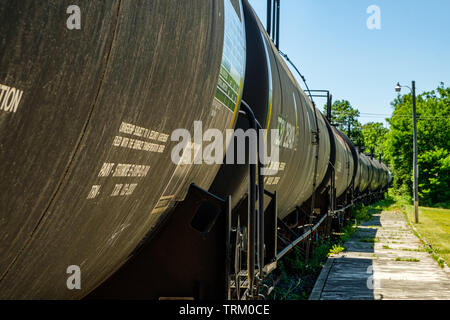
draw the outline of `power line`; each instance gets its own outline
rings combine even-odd
[[[308,94],[312,103],[315,105],[313,97],[311,94],[311,91],[308,86],[306,79],[293,62],[289,59],[288,55],[279,50],[280,55],[284,57],[288,63],[292,64],[291,65],[295,70],[301,78],[305,85],[306,89],[307,92],[308,90]]]
[[[403,117],[412,118],[412,115],[405,114],[393,115],[387,114],[367,113],[359,113],[358,119],[359,118],[363,117],[374,118],[397,117]],[[420,119],[450,119],[450,116],[421,116],[417,118]],[[335,114],[343,116],[353,116],[353,114],[343,111],[333,111],[333,114]]]

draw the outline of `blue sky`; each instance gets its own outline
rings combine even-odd
[[[373,116],[367,114],[392,114],[392,108],[390,104],[396,96],[394,88],[397,81],[404,85],[411,86],[411,80],[415,80],[418,93],[435,89],[441,82],[450,87],[450,0],[444,0],[340,0],[281,0],[280,49],[289,56],[306,78],[310,89],[327,89],[333,92],[333,100],[342,99],[349,100],[353,106],[359,109],[362,115],[359,120],[363,123],[374,121],[386,123],[383,116]],[[370,15],[365,12],[370,5],[377,5],[381,10],[381,30],[368,30],[366,22]],[[266,0],[249,0],[264,25],[266,24]],[[316,100],[321,109],[324,101]],[[403,93],[408,93],[409,89],[404,89]],[[299,81],[303,89],[303,83]]]

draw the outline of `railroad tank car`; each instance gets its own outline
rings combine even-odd
[[[239,1],[105,1],[97,2],[81,0],[76,3],[82,11],[82,30],[68,30],[66,10],[72,3],[68,1],[8,1],[0,3],[0,59],[2,88],[17,88],[7,90],[11,102],[19,91],[15,112],[0,111],[0,157],[1,165],[0,200],[0,298],[81,298],[112,274],[123,264],[145,235],[157,225],[174,204],[183,199],[191,182],[208,189],[220,166],[175,164],[171,159],[171,151],[176,143],[171,141],[170,134],[177,128],[192,129],[194,121],[201,121],[204,129],[213,128],[223,131],[233,128],[239,108],[244,79],[246,42],[242,8]],[[84,275],[81,290],[69,291],[64,281],[53,281],[66,273],[67,266],[80,265]]]
[[[354,148],[340,131],[333,126],[333,135],[336,142],[336,160],[334,166],[335,170],[336,182],[336,195],[338,198],[345,193],[344,192],[348,190],[356,174],[355,169],[356,164],[353,157],[352,148]]]
[[[306,96],[294,78],[256,16],[248,1],[243,0],[243,8],[246,28],[247,56],[243,99],[249,106],[263,129],[280,129],[280,157],[276,164],[272,163],[268,167],[274,166],[279,170],[275,176],[264,177],[264,190],[278,193],[277,218],[281,221],[287,218],[312,197],[316,191],[323,193],[330,188],[332,176],[329,171],[334,170],[336,193],[342,206],[346,205],[352,186],[358,188],[360,194],[367,190],[372,181],[378,179],[371,160],[363,154],[359,154],[349,139],[335,127],[331,126]],[[211,288],[212,282],[205,278],[217,256],[211,253],[202,258],[198,253],[206,248],[200,241],[194,240],[198,250],[190,250],[184,246],[182,254],[173,260],[184,261],[182,277],[178,265],[167,264],[161,260],[168,259],[166,252],[177,256],[181,242],[171,241],[173,235],[182,235],[165,229],[156,241],[150,242],[129,263],[91,295],[90,298],[157,298],[175,292],[180,296],[200,298],[206,296],[205,292],[213,292]],[[238,214],[242,219],[241,226],[248,224],[247,217],[249,186],[249,164],[224,164],[221,168],[208,192],[220,197],[231,195],[231,206],[234,218]],[[245,130],[250,127],[245,115],[239,114],[236,127]],[[172,276],[177,279],[177,287],[170,291],[168,280]],[[203,270],[201,275],[188,260],[193,257],[199,261],[197,268]],[[207,242],[217,241],[206,231],[203,236]],[[265,141],[265,147],[269,148],[272,133],[268,132]],[[180,206],[178,215],[186,215],[186,207]],[[192,290],[189,283],[195,279],[197,290]],[[157,277],[142,277],[146,273],[158,273]],[[264,204],[266,210],[270,203],[265,195]],[[158,294],[150,291],[149,287],[157,287]],[[164,253],[159,250],[158,245],[164,245]],[[234,227],[239,230],[239,224],[234,222]],[[316,170],[316,182],[313,178]],[[185,230],[177,225],[180,231]],[[314,207],[315,203],[308,203]]]
[[[359,153],[359,164],[358,168],[360,179],[359,183],[357,186],[357,191],[360,193],[364,193],[367,189],[370,183],[370,177],[371,173],[370,164],[368,157],[364,154],[363,153]]]
[[[381,164],[383,168],[384,178],[383,182],[383,186],[388,186],[390,183],[390,174],[391,174],[389,169],[387,165],[383,162],[381,162]]]
[[[370,190],[372,191],[376,191],[377,190],[381,187],[382,183],[382,169],[380,163],[377,159],[373,158],[369,158],[369,159],[371,163],[371,167],[373,170],[373,176],[371,180],[370,186]]]
[[[383,167],[381,163],[378,159],[373,159],[376,161],[376,165],[378,173],[378,181],[376,190],[380,189],[384,183],[384,172]]]
[[[266,165],[266,168],[276,169],[276,174],[265,176],[264,187],[271,192],[277,190],[279,195],[278,216],[283,218],[293,211],[310,197],[325,177],[330,157],[330,141],[324,119],[318,110],[312,104],[300,87],[274,45],[268,36],[253,10],[247,1],[243,1],[246,24],[247,48],[247,57],[246,75],[243,98],[253,110],[258,121],[264,129],[268,130],[267,137],[265,143],[270,155],[270,144],[272,140],[271,129],[279,129],[279,140],[275,142],[279,149],[279,159]],[[223,165],[210,190],[221,197],[231,193],[233,208],[246,197],[248,192],[248,165]],[[248,128],[248,121],[241,114],[236,127],[244,130]],[[316,164],[315,158],[316,152],[319,156]],[[316,176],[314,183],[314,172]]]
[[[197,122],[201,122],[203,130],[248,129],[248,122],[240,111],[241,99],[248,103],[262,128],[270,130],[263,139],[270,154],[271,129],[278,129],[279,159],[266,164],[266,168],[276,168],[276,174],[264,177],[264,190],[278,195],[275,207],[275,220],[283,221],[307,203],[315,209],[314,196],[326,208],[329,204],[325,199],[333,185],[342,206],[346,205],[353,189],[361,195],[384,190],[390,182],[387,166],[358,152],[347,137],[325,119],[300,87],[269,37],[247,0],[180,1],[176,0],[133,1],[77,2],[83,13],[82,31],[65,28],[69,1],[48,0],[39,2],[6,0],[0,4],[0,31],[4,38],[0,45],[0,85],[7,98],[7,106],[0,111],[0,161],[5,164],[0,170],[0,238],[0,299],[79,299],[92,292],[92,297],[122,297],[123,283],[147,297],[148,287],[155,286],[154,277],[159,277],[161,289],[156,297],[170,296],[171,292],[162,288],[168,284],[180,287],[184,295],[202,297],[213,291],[199,284],[200,275],[223,274],[213,268],[222,265],[223,233],[208,235],[209,229],[189,243],[171,227],[174,217],[180,216],[191,224],[183,229],[194,229],[187,212],[201,203],[188,197],[193,184],[219,199],[231,196],[230,210],[246,210],[249,181],[248,165],[193,164],[173,161],[171,152],[178,143],[170,138],[176,128],[193,132]],[[66,268],[71,265],[80,265],[83,277],[81,290],[69,291],[66,286]],[[199,154],[197,141],[189,141],[182,158],[194,158]],[[179,271],[181,265],[195,274],[187,276]],[[272,204],[266,194],[264,208],[268,210]],[[204,260],[220,262],[208,265]]]

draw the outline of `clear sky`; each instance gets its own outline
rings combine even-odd
[[[450,0],[444,0],[295,0],[281,0],[280,49],[289,56],[306,78],[310,89],[326,89],[332,91],[333,100],[342,99],[349,100],[353,106],[360,110],[362,123],[374,121],[386,123],[383,116],[373,116],[368,114],[392,114],[392,108],[390,104],[397,95],[394,90],[397,80],[403,85],[411,86],[411,80],[415,80],[418,93],[435,89],[441,82],[450,87]],[[371,14],[365,13],[370,5],[379,6],[381,14],[381,30],[369,30],[366,23]],[[249,0],[265,26],[266,23],[267,0]],[[322,107],[325,101],[316,100],[318,106]],[[410,92],[406,87],[402,93]],[[303,82],[299,82],[304,89]]]

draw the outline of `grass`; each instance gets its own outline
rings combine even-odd
[[[339,243],[343,245],[343,244],[347,242],[350,238],[356,231],[356,227],[350,223],[343,227],[342,232],[343,233],[337,234],[341,237],[338,240]]]
[[[416,252],[426,252],[426,250],[424,249],[416,249],[404,248],[400,248],[401,251]]]
[[[419,207],[419,224],[412,223],[417,230],[419,238],[423,238],[433,248],[426,251],[432,254],[434,259],[443,267],[443,263],[439,258],[440,255],[447,265],[450,265],[450,209]],[[406,205],[404,211],[410,222],[414,222],[414,213],[413,206]]]
[[[394,259],[396,260],[394,261],[398,261],[413,262],[420,262],[420,260],[415,258],[402,258],[398,257]]]
[[[402,258],[398,257],[394,260],[396,261],[411,262],[420,262],[420,259],[412,258]]]
[[[268,298],[272,300],[307,300],[312,290],[316,280],[327,259],[329,251],[332,246],[330,240],[323,240],[321,239],[310,257],[308,261],[306,261],[300,249],[296,247],[278,262],[278,267],[271,275],[272,279],[278,278],[278,283]]]
[[[335,254],[338,254],[346,250],[345,249],[345,248],[339,244],[338,245],[334,244],[333,244],[332,248],[329,251],[328,256]]]

